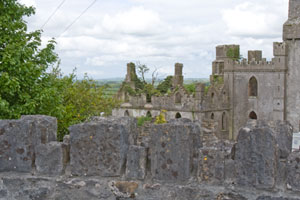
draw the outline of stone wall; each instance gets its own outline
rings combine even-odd
[[[226,140],[219,140],[202,129],[199,123],[187,119],[173,120],[166,124],[158,125],[149,124],[141,129],[137,129],[136,119],[128,117],[114,118],[93,117],[91,121],[70,127],[70,135],[65,137],[63,142],[57,142],[55,136],[57,127],[55,118],[44,116],[25,116],[18,120],[0,120],[0,199],[112,199],[138,199],[149,200],[154,199],[211,200],[234,199],[239,200],[274,199],[299,200],[300,191],[299,152],[291,153],[292,131],[291,126],[285,122],[250,121],[247,126],[241,129],[236,144]]]

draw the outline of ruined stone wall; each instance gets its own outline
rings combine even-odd
[[[300,91],[299,87],[300,83],[300,65],[299,67],[300,59],[299,57],[300,53],[300,40],[288,40],[286,42],[288,46],[288,65],[287,82],[286,103],[286,112],[287,120],[289,120],[293,126],[295,132],[300,132]]]
[[[285,87],[286,75],[286,62],[285,45],[281,43],[274,43],[274,54],[275,58],[270,62],[266,62],[265,60],[259,61],[252,60],[252,61],[243,60],[242,62],[235,62],[231,60],[225,61],[224,80],[225,84],[228,84],[229,88],[231,115],[230,122],[233,134],[231,138],[236,139],[239,129],[244,126],[248,119],[251,118],[250,113],[253,111],[258,119],[273,120],[285,120],[285,93],[286,85]],[[257,84],[255,95],[251,94],[251,79],[255,79]]]
[[[102,199],[117,200],[126,199],[149,200],[153,199],[170,200],[176,199],[183,200],[223,200],[227,199],[236,200],[261,200],[265,199],[274,200],[282,199],[289,200],[299,200],[300,191],[299,152],[291,153],[292,131],[291,127],[288,123],[280,122],[250,121],[246,127],[242,128],[235,144],[226,140],[219,140],[212,136],[207,135],[202,131],[199,123],[193,123],[188,119],[172,120],[168,124],[156,125],[149,124],[139,132],[136,126],[136,120],[132,118],[109,118],[93,117],[91,121],[70,127],[70,136],[66,136],[63,142],[55,142],[56,124],[55,118],[43,116],[26,116],[19,120],[0,120],[0,199],[44,199]]]

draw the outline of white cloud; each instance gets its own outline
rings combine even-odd
[[[95,78],[122,77],[126,74],[126,63],[139,61],[146,64],[153,70],[157,68],[161,74],[173,74],[174,63],[179,62],[184,64],[184,77],[208,77],[211,73],[211,63],[215,57],[215,46],[223,44],[240,44],[242,53],[247,56],[247,49],[259,49],[264,50],[264,55],[269,58],[272,56],[272,42],[281,40],[282,25],[287,16],[287,10],[288,0],[273,0],[271,4],[269,0],[240,0],[216,0],[212,1],[194,0],[185,1],[179,0],[115,0],[98,2],[90,9],[61,37],[56,39],[57,43],[57,51],[62,61],[61,67],[63,72],[68,73],[76,66],[79,76],[87,72]],[[72,0],[74,1],[66,1],[44,28],[43,40],[58,36],[88,5],[90,1]],[[37,4],[37,15],[29,20],[30,30],[38,29],[61,2],[60,0],[21,0]]]
[[[25,4],[27,6],[32,6],[36,7],[36,1],[34,0],[20,0],[18,1],[22,4]]]
[[[162,31],[158,28],[163,25],[158,14],[150,10],[146,9],[142,7],[133,7],[128,11],[122,12],[115,15],[116,16],[105,15],[103,21],[103,26],[107,31],[111,32],[115,32],[129,34],[147,35],[159,32],[160,31]]]
[[[228,9],[223,12],[223,18],[228,28],[226,33],[239,36],[266,37],[272,37],[277,36],[281,34],[278,30],[278,22],[280,18],[277,13],[273,12],[272,10],[268,9],[268,5],[254,4],[255,3],[246,2],[236,6],[236,7],[232,9]]]

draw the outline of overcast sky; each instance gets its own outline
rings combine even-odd
[[[99,0],[65,32],[63,31],[95,0],[66,0],[60,8],[43,29],[43,42],[54,37],[57,42],[56,50],[61,60],[61,69],[66,74],[70,73],[76,66],[78,76],[82,77],[84,73],[96,79],[119,77],[124,77],[126,72],[126,63],[131,62],[139,62],[147,65],[151,70],[158,69],[161,77],[174,73],[173,65],[177,62],[184,63],[184,76],[190,78],[207,78],[211,73],[211,64],[215,57],[215,46],[223,44],[240,44],[242,57],[247,57],[247,50],[263,50],[263,54],[268,60],[272,58],[272,45],[274,41],[282,41],[282,24],[287,20],[288,0],[171,0]],[[64,0],[19,0],[27,5],[33,5],[36,9],[36,15],[27,19],[29,30],[40,29],[48,18]]]

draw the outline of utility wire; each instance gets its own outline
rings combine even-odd
[[[45,22],[41,27],[40,29],[43,29],[45,26],[56,13],[64,3],[66,0],[63,0],[59,5],[54,11],[48,18]]]
[[[97,0],[95,0],[80,14],[77,18],[76,17],[74,21],[72,21],[72,23],[65,28],[65,29],[57,38],[61,37],[68,29],[70,29],[73,24],[77,22],[82,15],[95,4]]]

